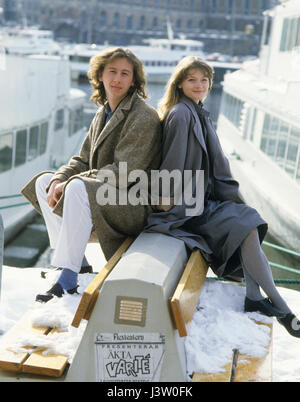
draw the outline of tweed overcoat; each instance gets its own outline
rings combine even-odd
[[[254,228],[258,229],[260,240],[265,236],[267,229],[267,224],[254,209],[244,203],[239,193],[239,183],[232,178],[229,162],[222,149],[216,132],[207,111],[203,109],[201,119],[205,127],[204,131],[193,101],[184,95],[177,104],[170,110],[163,123],[163,149],[161,169],[170,171],[179,169],[182,173],[186,170],[190,170],[194,173],[198,170],[204,171],[204,184],[203,189],[204,209],[196,217],[187,216],[186,211],[187,205],[183,201],[181,205],[175,205],[167,211],[154,212],[148,218],[148,222],[144,230],[148,232],[161,232],[182,239],[190,250],[199,249],[209,262],[215,262],[212,266],[216,274],[223,275],[228,262],[244,239]],[[239,261],[235,261],[234,270],[240,270]],[[219,253],[218,258],[212,259]],[[194,186],[192,191],[196,194]]]
[[[151,169],[158,169],[161,161],[161,124],[155,110],[147,104],[135,92],[123,99],[105,126],[105,109],[102,105],[98,110],[92,122],[89,130],[83,142],[79,155],[71,158],[68,164],[62,166],[56,171],[52,180],[58,179],[68,184],[73,178],[80,178],[84,183],[87,191],[90,204],[93,227],[105,256],[108,260],[122,243],[128,235],[135,236],[141,232],[153,207],[149,205],[99,205],[96,200],[98,188],[104,184],[97,175],[101,169],[112,172],[116,179],[116,186],[119,186],[119,162],[127,162],[127,175],[134,169],[141,169],[149,174]],[[22,190],[23,195],[32,203],[39,213],[41,213],[35,191],[35,181],[44,171],[31,180]],[[63,212],[64,192],[52,211],[62,217]]]

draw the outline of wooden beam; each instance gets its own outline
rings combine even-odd
[[[63,373],[68,363],[68,357],[64,355],[54,354],[43,354],[43,351],[39,351],[31,354],[22,365],[22,372],[55,377],[60,377]],[[46,336],[50,336],[58,332],[55,328]]]
[[[204,284],[208,269],[208,265],[203,258],[199,250],[192,253],[187,263],[182,276],[170,301],[171,308],[175,324],[181,337],[187,336],[187,329],[186,325],[192,320],[199,298],[202,288]]]
[[[31,318],[32,311],[30,309],[11,329],[7,331],[1,339],[0,344],[0,368],[6,370],[18,372],[21,371],[23,362],[29,357],[29,353],[25,352],[18,353],[7,349],[8,345],[12,345],[15,341],[23,335],[28,333],[33,334],[46,334],[51,330],[47,327],[36,327],[32,325]]]
[[[257,323],[260,325],[267,325],[270,329],[270,340],[267,352],[264,356],[259,358],[243,354],[239,354],[235,373],[234,382],[272,382],[272,345],[273,323],[269,324],[261,323]]]
[[[82,296],[76,312],[71,325],[77,328],[79,326],[82,319],[89,319],[94,307],[98,297],[99,291],[104,281],[109,274],[118,262],[122,256],[125,251],[127,250],[134,240],[134,238],[127,238],[124,242],[116,252],[110,259],[85,290]]]
[[[216,373],[194,373],[192,378],[192,382],[231,382],[232,372],[235,363],[236,357],[236,350],[233,350],[232,357],[229,363],[228,363],[222,367],[222,372]]]

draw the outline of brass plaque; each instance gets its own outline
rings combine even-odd
[[[116,299],[115,312],[114,323],[118,324],[133,325],[144,327],[145,325],[146,319],[147,299],[124,296],[117,296]]]

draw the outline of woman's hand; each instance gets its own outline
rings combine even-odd
[[[166,197],[167,198],[161,197],[159,197],[159,204],[157,205],[157,209],[162,211],[167,212],[172,208],[173,208],[174,204],[174,198]]]
[[[47,195],[47,199],[48,205],[52,208],[54,208],[61,196],[66,182],[61,182],[60,180],[56,180],[52,182]]]

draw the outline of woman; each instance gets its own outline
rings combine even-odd
[[[107,49],[91,59],[88,76],[94,89],[91,100],[100,106],[92,122],[88,133],[83,142],[79,155],[72,157],[68,164],[61,167],[54,174],[44,172],[34,178],[22,191],[40,213],[44,216],[50,240],[50,245],[54,252],[51,264],[63,269],[55,285],[44,294],[37,295],[37,301],[47,302],[55,295],[61,297],[65,291],[72,294],[77,290],[77,278],[82,266],[88,265],[84,255],[87,243],[94,228],[105,256],[108,260],[128,235],[135,236],[141,231],[152,209],[150,205],[133,205],[111,202],[115,198],[100,201],[99,194],[104,194],[108,187],[108,178],[115,179],[109,181],[110,189],[115,195],[120,191],[129,191],[128,175],[137,168],[149,173],[151,169],[158,169],[161,159],[161,126],[159,118],[155,110],[145,103],[145,76],[142,63],[130,50],[121,48]],[[126,166],[126,170],[119,169]],[[135,183],[131,181],[131,186]]]
[[[188,215],[186,202],[176,203],[172,197],[170,205],[160,205],[157,212],[150,215],[145,230],[162,232],[183,239],[190,250],[198,248],[218,276],[245,277],[246,286],[245,311],[257,311],[270,316],[276,316],[292,335],[300,337],[299,323],[276,289],[268,262],[260,246],[267,232],[267,224],[254,209],[243,203],[238,192],[238,183],[232,178],[228,161],[223,152],[208,113],[203,107],[203,102],[211,89],[213,80],[213,69],[199,58],[189,56],[179,62],[167,85],[166,92],[159,105],[159,111],[163,126],[163,152],[161,170],[172,171],[179,170],[184,178],[184,172],[192,171],[195,178],[196,171],[204,170],[203,192],[203,209],[193,216]],[[195,180],[192,187],[193,196],[199,193],[199,181]],[[264,298],[259,290],[261,287],[270,299]],[[182,191],[188,185],[183,180]],[[174,195],[174,187],[170,195]],[[163,202],[165,196],[161,193]]]

